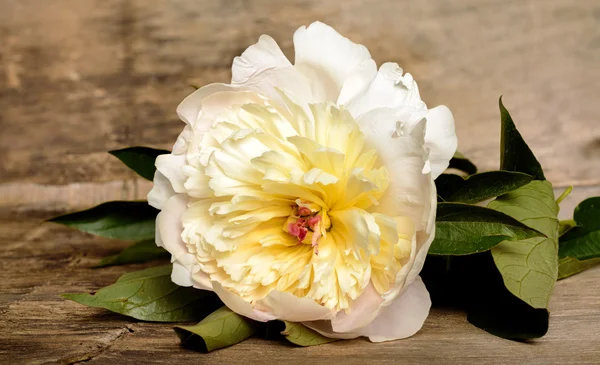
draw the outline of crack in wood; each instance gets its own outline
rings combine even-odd
[[[77,358],[63,359],[57,361],[62,364],[70,365],[84,363],[92,360],[102,354],[108,350],[118,341],[122,338],[129,333],[134,333],[133,324],[130,324],[121,329],[115,334],[113,338],[108,339],[108,343],[104,346],[98,348],[97,350],[83,354]],[[43,365],[48,364],[55,362],[50,362]]]

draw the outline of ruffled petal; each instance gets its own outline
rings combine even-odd
[[[457,147],[457,137],[455,131],[454,119],[451,111],[447,107],[442,105],[429,110],[426,117],[427,121],[426,128],[425,143],[430,150],[429,158],[432,176],[435,180],[448,166],[450,160],[456,151]]]
[[[429,294],[425,286],[419,276],[397,299],[396,299],[386,307],[382,308],[379,315],[368,325],[359,331],[360,335],[368,337],[373,342],[377,342],[390,341],[409,337],[413,335],[421,329],[429,313],[431,302]]]
[[[241,56],[235,57],[232,66],[232,84],[244,84],[264,71],[292,67],[291,64],[279,47],[274,39],[267,35],[262,35],[259,39],[257,43],[249,47],[243,52]]]
[[[326,319],[332,319],[336,314],[329,309],[320,305],[308,298],[301,298],[289,293],[276,291],[272,291],[268,296],[258,301],[254,309],[262,310],[272,314],[280,319],[295,322],[312,321]]]
[[[302,27],[297,30],[294,35],[295,59],[295,67],[309,79],[313,95],[321,97],[321,101],[336,101],[344,83],[353,70],[361,65],[362,61],[371,60],[371,55],[365,46],[354,43],[340,34],[331,27],[320,22],[315,22],[307,27]]]
[[[254,320],[264,322],[279,318],[272,314],[260,310],[254,309],[252,305],[248,302],[247,302],[237,295],[223,288],[221,284],[213,281],[212,286],[214,291],[228,308],[241,315]]]

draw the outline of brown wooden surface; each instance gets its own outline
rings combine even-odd
[[[0,363],[166,363],[354,363],[475,364],[490,363],[589,364],[600,363],[600,267],[558,283],[551,305],[551,328],[546,338],[526,344],[498,339],[468,324],[463,314],[435,309],[421,332],[409,340],[374,345],[359,339],[304,349],[254,339],[205,356],[178,347],[178,340],[169,325],[140,323],[106,312],[63,301],[58,295],[63,292],[92,291],[113,281],[122,273],[142,266],[90,269],[101,257],[118,251],[125,243],[100,239],[52,225],[40,225],[41,220],[63,211],[85,207],[107,200],[143,198],[149,187],[104,151],[138,144],[169,148],[182,127],[173,110],[191,89],[185,85],[228,81],[231,59],[265,32],[274,36],[288,55],[293,56],[291,37],[296,26],[322,19],[356,41],[366,44],[377,62],[396,61],[415,76],[427,105],[447,104],[455,114],[461,150],[484,170],[496,168],[499,133],[497,98],[501,93],[520,129],[546,169],[546,176],[558,187],[577,186],[560,213],[567,218],[576,202],[588,196],[600,195],[600,102],[600,3],[596,0],[541,0],[519,1],[491,0],[433,1],[199,0],[0,0]]]

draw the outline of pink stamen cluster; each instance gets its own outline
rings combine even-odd
[[[298,243],[301,243],[305,239],[309,229],[313,231],[313,235],[311,244],[318,256],[318,241],[321,236],[320,223],[322,219],[320,215],[313,215],[314,213],[309,209],[305,207],[299,207],[298,212],[299,218],[293,223],[289,223],[288,228],[288,232],[289,234],[298,238]]]

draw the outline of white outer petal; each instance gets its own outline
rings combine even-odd
[[[292,66],[277,44],[274,39],[267,35],[261,35],[257,43],[249,47],[243,52],[241,56],[235,57],[232,66],[232,84],[246,84],[250,79],[267,70],[287,68]]]
[[[339,312],[335,318],[331,320],[331,326],[333,331],[338,332],[353,332],[369,324],[378,314],[381,306],[384,301],[380,294],[375,290],[373,285],[370,282],[369,284],[359,298],[352,303],[349,313]]]
[[[168,179],[161,173],[157,170],[155,173],[153,181],[153,186],[147,196],[148,203],[155,208],[162,209],[167,200],[172,196],[176,194],[171,185]]]
[[[184,155],[164,154],[157,157],[155,163],[157,169],[163,176],[167,178],[171,185],[174,192],[179,193],[185,193],[184,183],[187,178],[182,170],[186,163],[186,156]]]
[[[255,308],[272,314],[280,319],[295,322],[311,321],[315,320],[330,319],[334,318],[336,313],[325,307],[320,305],[308,298],[301,298],[289,293],[275,291],[271,291],[268,296],[260,300],[256,303]]]
[[[176,194],[167,200],[163,207],[162,211],[157,215],[156,224],[156,239],[157,245],[166,249],[172,256],[173,270],[171,278],[174,283],[181,286],[193,286],[200,289],[211,290],[204,281],[196,281],[192,275],[193,271],[198,271],[196,263],[196,258],[188,252],[186,245],[181,238],[182,226],[181,216],[187,208],[187,197],[183,194]],[[194,277],[201,279],[203,274],[197,273]]]
[[[426,213],[427,218],[427,222],[424,230],[420,232],[417,232],[417,238],[416,257],[407,276],[406,283],[405,285],[410,285],[418,276],[423,267],[429,248],[435,236],[435,226],[437,202],[437,194],[435,184],[432,179],[430,182],[430,199],[428,213]]]
[[[226,84],[210,84],[200,88],[189,95],[177,106],[177,113],[181,120],[193,128],[196,128],[196,123],[202,109],[202,103],[205,98],[215,93],[225,91],[236,91],[236,88]],[[204,129],[204,130],[208,129],[210,125]]]
[[[248,318],[263,322],[277,319],[278,317],[270,313],[255,309],[253,307],[249,302],[247,302],[237,295],[223,288],[221,284],[213,281],[212,286],[214,291],[228,308],[237,313]]]
[[[429,110],[426,117],[427,121],[426,127],[425,142],[426,146],[431,150],[429,156],[431,167],[432,176],[435,180],[448,166],[450,160],[456,151],[457,147],[457,137],[455,131],[454,119],[451,111],[445,106],[441,105]]]
[[[360,335],[368,337],[373,342],[380,342],[400,339],[412,336],[421,329],[429,313],[431,305],[431,300],[428,291],[419,276],[411,285],[397,298],[387,306],[383,308],[378,316],[368,325],[359,331]]]
[[[394,137],[397,132],[396,123],[396,109],[379,108],[372,111],[362,116],[357,121],[365,137],[366,146],[376,150],[381,161],[388,171],[390,184],[384,195],[379,201],[379,205],[373,208],[373,212],[379,212],[391,216],[398,216],[403,215],[413,218],[416,230],[420,230],[425,223],[427,218],[423,216],[423,207],[429,203],[428,185],[430,177],[422,173],[426,158],[423,141],[419,134],[425,123],[420,123],[408,133]]]
[[[343,83],[337,100],[337,105],[344,105],[348,103],[367,88],[368,86],[375,77],[377,73],[377,67],[375,61],[371,59],[362,62],[351,71]]]
[[[376,109],[381,108],[403,109],[413,112],[419,111],[426,112],[426,104],[421,100],[417,84],[409,73],[403,75],[403,70],[395,63],[383,63],[379,69],[376,76],[364,91],[360,93],[347,103],[347,108],[355,118]]]
[[[331,321],[323,321],[303,322],[303,324],[324,336],[331,338],[344,339],[350,339],[363,336],[368,337],[373,342],[380,342],[400,339],[412,336],[421,329],[429,313],[431,306],[431,302],[429,294],[425,286],[419,276],[403,293],[387,306],[381,308],[377,317],[364,327],[354,331],[348,332],[337,332],[332,329]]]
[[[301,27],[294,33],[295,61],[295,68],[304,74],[308,79],[314,94],[320,94],[321,101],[335,102],[346,79],[356,67],[364,61],[371,60],[371,55],[365,46],[355,43],[340,34],[331,27],[320,22],[315,22],[306,27]]]

